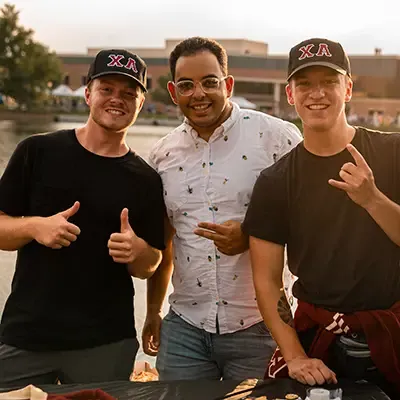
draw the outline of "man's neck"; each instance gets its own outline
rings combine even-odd
[[[93,120],[89,119],[87,123],[82,127],[76,129],[76,133],[77,139],[82,146],[87,150],[98,155],[108,157],[117,157],[125,155],[130,150],[125,141],[126,131],[115,132],[109,131],[96,124]]]
[[[319,156],[331,156],[337,154],[345,149],[346,145],[350,143],[353,139],[355,134],[355,128],[346,123],[338,125],[328,131],[317,131],[309,129],[305,126],[304,129],[304,147],[310,152]]]

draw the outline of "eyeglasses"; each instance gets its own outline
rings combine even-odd
[[[219,90],[221,82],[228,78],[226,77],[221,78],[213,77],[208,77],[196,82],[189,80],[183,80],[176,83],[174,81],[173,83],[176,88],[178,92],[181,96],[191,96],[195,91],[197,83],[201,86],[200,87],[204,93],[213,93]]]

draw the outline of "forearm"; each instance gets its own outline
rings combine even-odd
[[[171,260],[167,260],[163,259],[160,264],[159,267],[152,277],[147,281],[147,313],[149,314],[153,313],[157,314],[161,312],[162,306],[167,292],[168,286],[170,282],[173,269],[173,265]]]
[[[161,257],[161,251],[152,247],[145,242],[145,248],[138,256],[135,260],[127,265],[128,271],[131,276],[136,277],[142,279],[148,279],[153,275],[157,268],[159,264]]]
[[[279,346],[282,354],[286,362],[298,357],[305,357],[306,354],[300,342],[296,332],[288,323],[288,321],[283,320],[278,311],[278,304],[282,294],[285,295],[280,289],[280,284],[271,280],[262,282],[255,283],[256,295],[259,308],[264,320],[276,342]]]
[[[0,214],[0,250],[11,251],[17,250],[33,240],[34,238],[34,229],[39,217],[12,217],[5,214]]]
[[[378,191],[377,195],[372,202],[365,207],[366,210],[374,220],[392,241],[400,247],[400,206],[385,196],[382,192]]]

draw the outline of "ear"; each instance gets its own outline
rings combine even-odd
[[[91,91],[89,87],[86,87],[85,90],[85,100],[86,104],[90,107],[90,93]]]
[[[167,85],[167,88],[169,93],[172,100],[175,105],[178,105],[176,90],[176,88],[173,82],[171,81],[169,81]]]
[[[145,96],[143,92],[142,94],[139,107],[138,108],[138,109],[140,112],[143,106],[145,101]]]
[[[229,74],[225,80],[225,82],[228,98],[229,98],[233,95],[234,85],[234,80],[233,76],[230,75]]]
[[[351,98],[352,98],[352,94],[353,82],[349,77],[346,77],[346,89],[345,98],[345,102],[350,102]]]
[[[290,85],[290,83],[288,83],[285,88],[287,99],[289,105],[294,105],[294,99],[292,89]]]

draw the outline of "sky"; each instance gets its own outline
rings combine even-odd
[[[269,54],[286,55],[292,46],[305,39],[312,37],[322,37],[341,42],[348,54],[373,54],[376,47],[381,48],[384,55],[400,55],[400,0],[380,0],[369,5],[366,0],[302,0],[119,0],[9,0],[5,2],[1,0],[0,4],[9,3],[14,4],[19,11],[21,24],[34,30],[36,39],[58,53],[86,53],[87,47],[124,47],[135,48],[164,47],[164,39],[181,39],[192,36],[203,36],[215,38],[248,39],[269,43]]]

